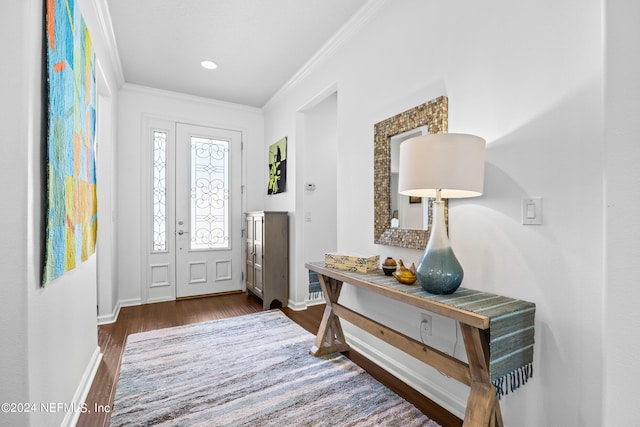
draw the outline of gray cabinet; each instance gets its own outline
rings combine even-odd
[[[288,305],[289,277],[288,253],[289,241],[289,224],[287,212],[270,212],[261,211],[246,213],[246,238],[245,242],[246,268],[246,285],[247,291],[262,299],[264,310]]]

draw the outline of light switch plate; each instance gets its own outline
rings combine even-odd
[[[542,225],[542,197],[530,197],[528,198],[522,198],[522,209],[521,213],[523,225]]]

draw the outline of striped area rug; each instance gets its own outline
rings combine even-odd
[[[177,426],[203,425],[208,426],[260,426],[264,425],[295,426],[438,426],[412,405],[396,395],[342,355],[334,354],[318,358],[308,354],[315,338],[278,310],[130,335],[125,347],[110,426],[149,426],[154,425]]]

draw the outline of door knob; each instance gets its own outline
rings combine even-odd
[[[188,234],[188,232],[182,230],[178,230],[178,235]]]

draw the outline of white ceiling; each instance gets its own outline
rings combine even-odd
[[[107,0],[125,81],[129,83],[257,107],[262,107],[368,0]],[[215,70],[206,70],[199,65],[204,58],[215,61],[219,67]]]

